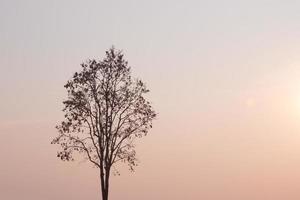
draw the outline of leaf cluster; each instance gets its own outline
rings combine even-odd
[[[106,52],[106,56],[102,61],[90,60],[81,65],[81,71],[74,73],[73,77],[65,84],[68,96],[64,103],[64,120],[56,127],[59,133],[57,137],[53,139],[52,143],[61,145],[62,149],[57,156],[65,161],[69,161],[74,160],[74,152],[80,153],[88,160],[101,169],[109,171],[113,164],[119,161],[126,162],[132,171],[137,162],[135,148],[135,139],[146,135],[152,126],[152,121],[156,118],[156,114],[149,101],[145,98],[145,94],[149,92],[142,80],[131,78],[131,69],[124,57],[122,52],[112,48]]]

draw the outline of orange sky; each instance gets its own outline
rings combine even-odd
[[[55,156],[59,146],[50,145],[51,140],[57,133],[54,127],[62,118],[62,101],[66,95],[63,85],[80,67],[80,63],[89,58],[102,58],[106,49],[113,45],[123,50],[135,76],[143,79],[151,91],[149,97],[159,115],[148,136],[139,141],[137,151],[140,161],[135,173],[131,173],[121,166],[121,176],[112,178],[110,195],[112,200],[161,200],[200,200],[300,200],[300,172],[300,5],[298,1],[281,1],[255,0],[247,3],[235,0],[225,1],[127,1],[117,2],[56,0],[50,1],[11,1],[5,0],[0,2],[0,89],[1,93],[0,106],[0,199],[15,200],[22,198],[23,200],[100,199],[100,189],[97,170],[81,160],[71,163],[62,162]]]

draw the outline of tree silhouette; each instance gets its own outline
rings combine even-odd
[[[59,133],[57,137],[53,139],[52,143],[61,145],[62,149],[57,155],[62,161],[73,161],[75,152],[81,154],[95,166],[99,168],[100,176],[102,199],[108,200],[109,182],[112,167],[118,162],[127,162],[131,171],[136,165],[135,139],[146,135],[149,129],[152,128],[152,120],[157,116],[151,105],[143,95],[149,92],[144,83],[140,80],[131,78],[131,70],[121,51],[116,50],[112,47],[106,52],[106,56],[102,61],[90,60],[82,64],[82,68],[80,72],[76,72],[70,80],[65,85],[68,95],[67,100],[63,101],[64,107],[64,120],[56,127]]]

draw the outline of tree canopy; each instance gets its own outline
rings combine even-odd
[[[112,166],[118,162],[123,162],[128,163],[130,170],[134,170],[137,161],[135,149],[135,140],[147,134],[152,125],[152,121],[156,118],[156,113],[145,96],[149,91],[142,80],[132,78],[131,73],[131,69],[124,57],[122,52],[112,47],[106,52],[106,56],[102,61],[90,60],[82,64],[81,72],[76,72],[73,76],[65,85],[68,94],[67,99],[63,101],[64,107],[64,120],[56,127],[59,133],[57,137],[53,139],[52,144],[59,144],[63,148],[58,152],[57,156],[65,161],[73,161],[75,151],[81,155],[95,166],[100,169],[102,196],[103,200],[108,200],[109,178]]]

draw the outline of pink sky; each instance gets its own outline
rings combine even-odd
[[[117,1],[110,2],[94,1],[69,1],[65,0],[41,1],[36,0],[20,1],[5,0],[0,2],[0,89],[1,93],[0,106],[0,199],[18,200],[100,199],[100,188],[97,169],[80,160],[70,163],[61,162],[56,156],[58,146],[50,145],[51,140],[57,133],[54,127],[62,118],[62,101],[66,95],[63,85],[87,58],[101,59],[106,49],[113,45],[123,50],[135,76],[143,79],[151,91],[149,97],[159,115],[148,136],[138,142],[137,152],[141,162],[133,174],[121,166],[121,176],[111,178],[110,200],[182,200],[294,200],[300,200],[300,6],[298,1],[281,1],[255,0],[247,3],[235,0],[225,1]]]

